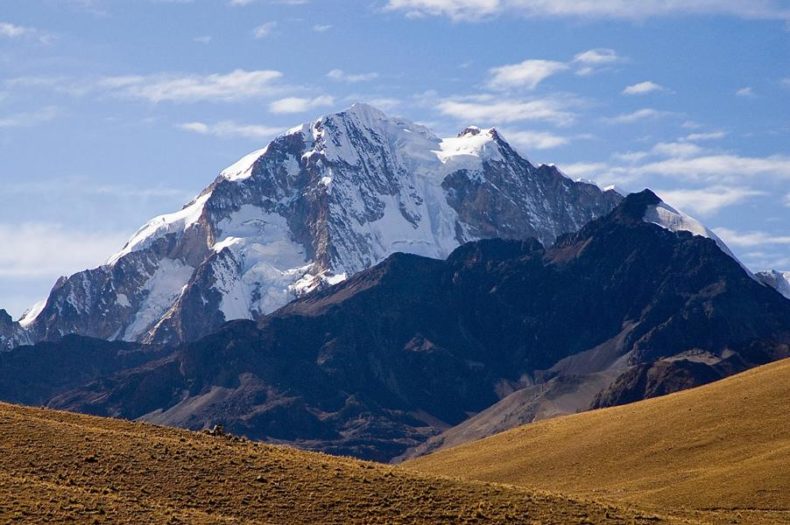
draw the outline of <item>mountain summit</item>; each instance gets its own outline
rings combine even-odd
[[[469,127],[454,138],[441,139],[421,125],[388,116],[367,104],[355,104],[350,109],[295,127],[229,167],[180,211],[154,218],[142,227],[106,265],[58,280],[45,304],[22,319],[25,333],[6,340],[44,340],[73,333],[108,339],[154,342],[170,342],[197,339],[233,319],[255,319],[318,287],[339,282],[398,251],[443,259],[463,242],[494,237],[517,239],[535,237],[548,246],[562,233],[576,231],[589,221],[610,211],[623,199],[619,194],[566,178],[554,166],[535,166],[517,154],[496,131]]]

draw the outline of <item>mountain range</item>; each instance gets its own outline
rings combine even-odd
[[[221,424],[234,434],[321,451],[383,461],[399,461],[483,437],[535,420],[654,397],[710,382],[790,354],[790,302],[782,295],[787,277],[779,273],[751,274],[712,231],[647,190],[626,196],[567,178],[554,166],[534,166],[516,153],[496,130],[468,127],[454,138],[440,139],[424,128],[361,104],[290,130],[227,169],[182,210],[148,221],[106,265],[59,279],[47,300],[17,321],[0,312],[0,399],[195,429]]]
[[[241,319],[227,324],[214,333],[161,354],[153,347],[131,343],[96,343],[128,346],[103,353],[118,356],[106,369],[68,384],[54,385],[35,360],[52,360],[36,347],[22,347],[2,357],[0,392],[7,383],[43,384],[40,399],[10,399],[44,403],[51,407],[198,429],[220,423],[235,434],[329,452],[385,461],[421,454],[458,442],[452,434],[465,429],[462,442],[545,417],[643,399],[699,385],[790,354],[790,303],[774,290],[758,282],[712,239],[676,227],[695,224],[648,191],[627,196],[613,211],[545,248],[536,240],[484,240],[463,244],[444,261],[400,252],[336,285],[306,295],[255,322]],[[86,351],[49,350],[83,363]],[[142,364],[117,362],[143,352]],[[71,347],[88,347],[67,337]]]

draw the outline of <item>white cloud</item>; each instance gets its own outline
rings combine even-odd
[[[595,48],[576,54],[574,58],[574,62],[590,65],[602,65],[614,63],[621,60],[615,50],[607,48]]]
[[[22,26],[7,22],[0,21],[0,38],[17,39],[33,39],[45,44],[52,42],[53,36],[34,28]]]
[[[742,97],[753,97],[756,95],[755,94],[752,87],[747,86],[739,89],[736,91],[736,95]]]
[[[209,44],[212,40],[213,39],[212,37],[208,35],[203,35],[205,36],[201,36],[193,38],[193,41],[197,43],[205,44]]]
[[[727,135],[726,132],[720,130],[718,131],[697,133],[693,133],[686,136],[684,140],[691,141],[699,141],[716,140],[724,138]]]
[[[561,172],[572,178],[584,178],[592,176],[608,170],[610,168],[608,164],[597,162],[580,162],[567,164],[560,166]]]
[[[6,115],[0,115],[0,129],[7,128],[18,128],[35,126],[52,120],[56,118],[60,115],[59,109],[53,106],[49,106],[33,112],[25,112]]]
[[[312,30],[315,32],[319,32],[320,33],[328,31],[333,27],[331,24],[316,24],[312,26]]]
[[[282,72],[271,70],[249,71],[238,69],[226,74],[194,75],[181,75],[165,74],[144,76],[140,75],[105,77],[97,82],[96,87],[122,96],[146,100],[156,103],[165,101],[182,102],[213,101],[235,101],[269,95],[279,92],[280,88],[273,85],[274,81],[282,77]]]
[[[176,127],[183,130],[204,135],[209,135],[224,138],[230,138],[237,137],[255,139],[263,139],[270,138],[283,130],[283,128],[249,124],[241,124],[231,121],[225,120],[213,124],[209,124],[202,122],[191,122],[180,124]]]
[[[572,62],[577,66],[576,74],[582,76],[587,76],[603,70],[612,65],[622,61],[622,59],[615,50],[607,48],[595,48],[576,54]]]
[[[692,189],[655,190],[657,194],[666,202],[680,209],[693,212],[701,216],[709,216],[715,214],[721,209],[741,202],[751,197],[765,195],[765,192],[743,187],[712,186],[707,188]]]
[[[603,119],[606,121],[611,123],[628,124],[644,120],[659,118],[666,115],[668,113],[649,108],[643,108],[630,113],[622,114],[611,118]]]
[[[128,232],[99,233],[69,230],[55,224],[28,223],[22,224],[0,223],[0,245],[14,248],[0,251],[0,277],[32,277],[51,276],[53,282],[57,277],[102,264],[109,254],[117,250],[128,239]]]
[[[503,88],[524,87],[528,89],[532,89],[536,88],[538,84],[547,78],[560,72],[569,69],[567,65],[561,62],[546,60],[526,60],[521,63],[496,67],[489,70],[491,77],[488,83],[489,87],[497,89]]]
[[[388,0],[387,9],[401,11],[411,17],[426,16],[445,16],[455,20],[478,20],[495,15],[504,14],[515,14],[528,17],[567,17],[583,19],[592,18],[642,20],[653,17],[675,15],[727,15],[748,18],[790,20],[790,13],[785,3],[779,0],[608,0],[583,1],[576,0]]]
[[[566,145],[571,141],[566,137],[560,136],[549,132],[529,131],[521,131],[504,129],[500,131],[503,137],[510,143],[526,151],[535,150],[546,150]]]
[[[5,22],[0,22],[0,36],[10,38],[17,38],[25,36],[30,34],[34,32],[34,30],[30,28],[20,26]]]
[[[714,228],[713,231],[729,245],[739,247],[751,247],[767,245],[790,245],[790,235],[775,235],[765,232],[759,231],[739,232],[731,229],[723,228]]]
[[[355,83],[373,80],[379,77],[378,73],[373,72],[365,73],[358,73],[354,74],[345,72],[340,69],[331,69],[326,75],[329,79],[340,82]]]
[[[269,104],[269,112],[280,114],[285,113],[301,113],[319,107],[330,106],[335,103],[333,97],[324,95],[313,98],[289,97],[277,100]]]
[[[478,97],[471,100],[447,100],[439,102],[438,109],[442,114],[454,117],[469,123],[475,122],[486,125],[508,123],[524,121],[544,121],[559,125],[569,125],[574,121],[575,115],[568,110],[568,102],[558,98],[549,98],[526,100],[519,100],[484,97]]]
[[[746,157],[730,154],[721,154],[717,155],[705,155],[688,158],[672,158],[645,164],[632,169],[636,175],[652,174],[683,178],[687,180],[712,180],[721,181],[726,178],[731,180],[762,175],[772,176],[782,178],[790,178],[790,157],[779,156],[759,157]]]
[[[652,81],[645,81],[639,83],[628,86],[622,91],[622,94],[627,95],[642,95],[658,91],[663,91],[666,89],[664,87]]]
[[[256,27],[253,32],[255,38],[258,39],[266,38],[270,35],[277,25],[277,22],[273,21],[269,21],[262,24]]]
[[[651,151],[653,154],[670,157],[678,157],[685,158],[697,155],[702,152],[702,148],[693,143],[685,142],[661,142],[654,146]]]

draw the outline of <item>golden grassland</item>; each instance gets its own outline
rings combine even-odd
[[[790,523],[790,358],[757,368],[709,385],[629,405],[577,414],[527,425],[478,441],[442,451],[405,463],[406,467],[425,473],[446,475],[462,479],[484,480],[555,491],[570,495],[636,504],[641,507],[668,514],[693,516],[703,521],[723,522]]]
[[[0,405],[0,523],[222,523],[497,523],[632,523],[681,522],[632,507],[516,487],[428,475],[397,467],[301,451],[294,449],[143,424],[5,404]]]

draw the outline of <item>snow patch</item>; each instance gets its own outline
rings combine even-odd
[[[119,293],[116,297],[116,304],[117,304],[122,307],[126,307],[127,308],[131,306],[127,296],[123,293]]]
[[[35,320],[41,313],[45,307],[47,302],[47,297],[34,304],[31,308],[24,312],[18,322],[23,328],[26,328],[35,321]]]
[[[736,257],[722,240],[712,231],[697,220],[670,206],[664,202],[660,202],[659,204],[648,206],[643,217],[643,221],[655,224],[665,229],[675,232],[682,231],[686,231],[696,235],[714,240],[720,249],[736,261],[750,276],[754,278],[752,272],[742,264],[740,260]]]
[[[218,257],[212,267],[215,278],[214,288],[222,295],[220,308],[226,320],[251,318],[253,313],[267,313],[295,298],[290,286],[306,273],[310,267],[303,247],[291,239],[290,229],[285,218],[275,213],[268,213],[257,206],[245,205],[218,223],[219,239],[212,248],[218,253],[227,248],[232,257]]]
[[[180,296],[195,269],[185,264],[179,260],[166,258],[159,261],[158,267],[151,277],[147,280],[143,288],[144,298],[133,321],[124,332],[122,339],[129,341],[136,340],[154,326],[171,307]]]
[[[207,192],[198,197],[178,212],[158,216],[150,221],[136,232],[126,244],[121,251],[110,257],[107,264],[113,265],[121,258],[130,253],[144,249],[151,245],[154,241],[171,233],[182,232],[198,221],[211,194]]]

